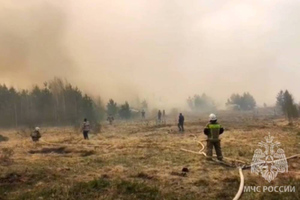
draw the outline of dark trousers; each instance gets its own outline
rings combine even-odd
[[[180,131],[184,131],[184,124],[182,123],[178,123],[179,132]]]
[[[32,137],[32,141],[36,142],[39,141],[39,137]]]
[[[213,151],[213,149],[214,147],[217,155],[217,159],[219,160],[222,160],[223,158],[222,154],[220,141],[209,141],[208,139],[207,144],[207,157],[208,159],[212,159]]]
[[[83,131],[84,140],[85,139],[89,139],[88,136],[89,131]]]

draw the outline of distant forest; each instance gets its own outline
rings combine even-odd
[[[0,127],[9,127],[26,126],[31,127],[42,124],[51,125],[75,125],[80,123],[83,119],[85,117],[92,121],[97,121],[103,119],[105,114],[105,109],[100,99],[93,99],[86,94],[84,94],[77,88],[59,78],[55,78],[49,82],[45,82],[43,87],[35,86],[30,90],[17,90],[13,87],[8,88],[6,85],[0,85]]]
[[[17,90],[13,87],[8,87],[4,84],[0,85],[0,127],[6,128],[9,127],[21,127],[23,126],[32,128],[41,125],[56,126],[73,125],[77,126],[82,123],[83,119],[86,118],[93,123],[104,119],[105,115],[110,115],[119,119],[128,119],[140,117],[140,111],[144,110],[148,111],[148,102],[144,100],[136,105],[136,109],[132,109],[128,102],[119,105],[111,98],[105,106],[100,98],[93,98],[85,94],[76,87],[67,82],[59,78],[54,79],[44,83],[43,87],[35,86],[30,90]],[[292,94],[287,91],[280,91],[277,98],[276,108],[280,108],[283,114],[291,121],[300,116],[300,105],[295,103]],[[205,94],[201,95],[196,95],[188,98],[187,102],[192,111],[208,111],[212,112],[217,110],[213,100]],[[253,96],[247,92],[242,95],[234,94],[228,99],[226,105],[233,105],[235,109],[242,110],[253,110],[256,106],[256,102]]]

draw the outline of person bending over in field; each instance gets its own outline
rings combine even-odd
[[[32,134],[31,132],[31,135],[32,141],[36,142],[39,141],[40,137],[41,139],[40,128],[38,127],[37,126]]]

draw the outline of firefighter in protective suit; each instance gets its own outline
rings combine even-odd
[[[39,126],[38,128],[37,126],[32,134],[31,132],[31,135],[32,141],[37,142],[38,142],[41,137],[40,130]]]
[[[206,126],[204,130],[204,133],[207,137],[207,160],[212,160],[213,150],[214,147],[217,155],[217,159],[221,161],[222,161],[223,158],[222,154],[220,141],[219,136],[224,132],[224,128],[217,122],[217,118],[215,114],[210,114],[209,118],[209,122]]]

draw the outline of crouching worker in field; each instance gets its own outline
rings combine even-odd
[[[213,151],[213,147],[214,147],[217,155],[217,159],[221,161],[222,161],[223,157],[222,154],[220,141],[219,137],[224,131],[223,127],[219,124],[218,124],[216,115],[214,114],[210,114],[209,119],[210,120],[205,129],[204,130],[204,134],[207,135],[207,160],[212,160]]]
[[[41,139],[40,128],[38,127],[37,126],[32,134],[31,132],[31,135],[32,141],[36,142],[39,141],[40,137]]]
[[[88,134],[90,130],[90,125],[86,118],[84,120],[82,129],[83,133],[84,139],[89,139],[88,136]]]

